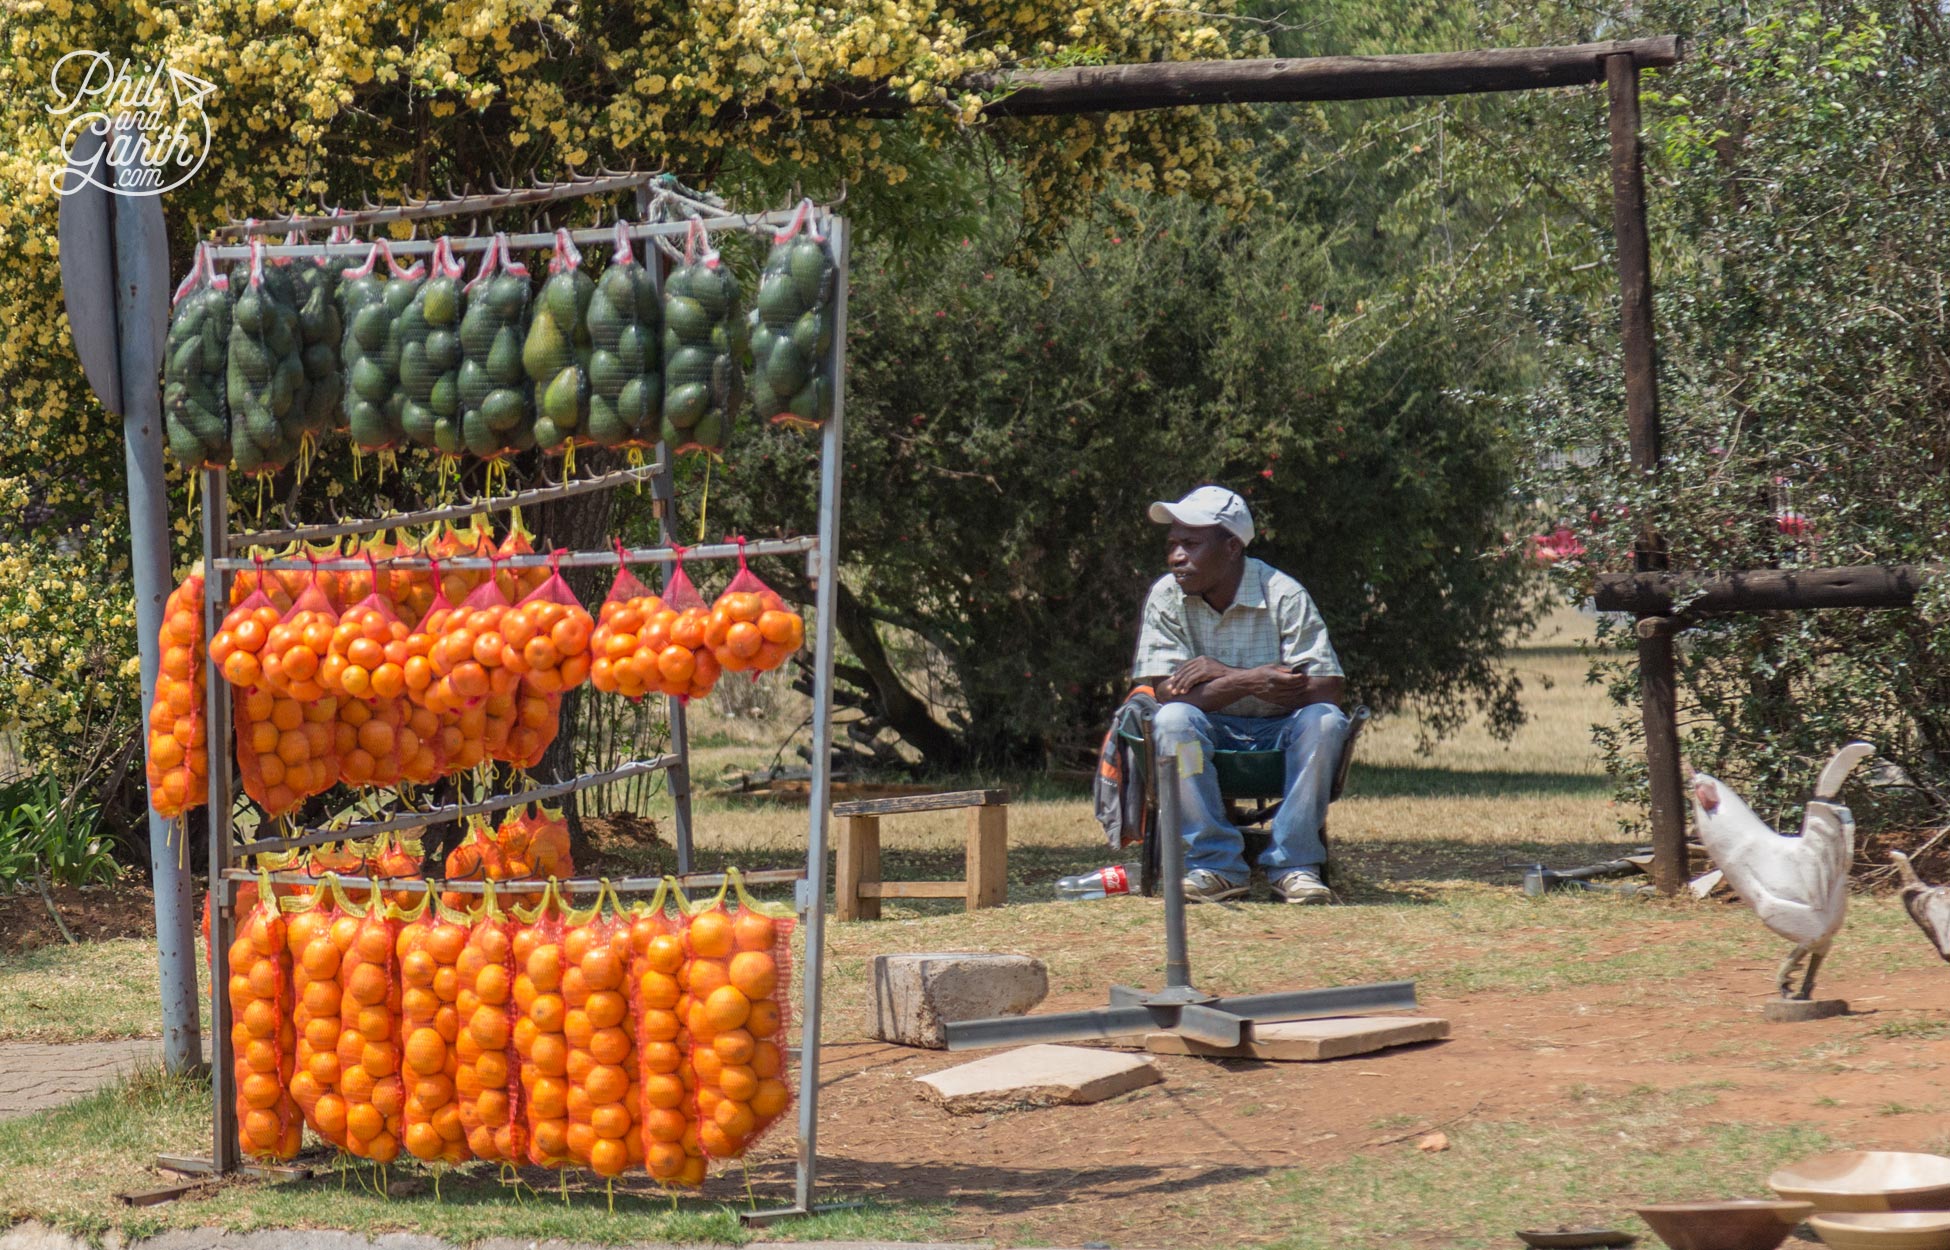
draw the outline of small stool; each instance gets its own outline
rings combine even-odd
[[[842,819],[837,846],[835,917],[840,920],[879,919],[882,898],[965,898],[967,910],[1004,905],[1007,891],[1007,790],[980,790],[833,803],[830,813]],[[881,816],[969,808],[965,880],[950,881],[888,882],[880,880],[880,820]]]

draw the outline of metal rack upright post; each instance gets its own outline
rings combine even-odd
[[[671,750],[659,756],[515,793],[381,819],[322,827],[236,844],[233,816],[232,701],[219,667],[206,659],[211,977],[214,1112],[210,1160],[167,1159],[170,1167],[229,1172],[241,1167],[235,1111],[228,980],[237,886],[257,875],[236,865],[238,859],[445,823],[655,771],[674,774],[679,880],[694,887],[720,884],[723,876],[693,873],[687,730],[681,703],[671,698]],[[822,213],[836,270],[829,369],[833,384],[832,415],[821,429],[818,535],[750,542],[741,548],[748,555],[805,553],[815,592],[812,774],[805,870],[747,874],[755,883],[794,881],[804,941],[796,1178],[793,1206],[751,1215],[755,1222],[812,1211],[815,1186],[826,881],[827,820],[830,797],[835,580],[837,576],[851,230],[845,217]],[[569,553],[558,562],[567,568],[675,561],[670,541],[674,484],[669,448],[659,442],[654,464],[500,496],[391,516],[238,534],[229,533],[227,470],[204,470],[202,514],[206,637],[214,637],[229,609],[231,576],[246,569],[364,570],[365,560],[244,559],[231,553],[246,547],[343,537],[474,516],[648,480],[658,507],[663,546],[633,550]],[[607,176],[545,189],[447,201],[430,213],[427,206],[226,227],[230,232],[265,233],[437,215],[463,216],[552,199],[637,188],[639,208],[648,208],[650,175]],[[710,233],[788,224],[792,211],[737,216],[700,200],[677,198],[686,219],[626,226],[632,239],[683,236],[699,221]],[[370,243],[263,245],[264,257],[364,256]],[[441,560],[442,567],[472,569],[546,567],[552,557],[536,555],[494,560],[470,557]],[[741,547],[721,543],[685,549],[686,561],[733,559]],[[555,243],[554,233],[508,235],[517,250],[540,250]],[[613,228],[570,231],[575,243],[601,245],[614,239]],[[212,248],[215,260],[246,259],[250,244],[222,244]],[[619,893],[652,893],[657,878],[609,883]],[[457,254],[485,249],[490,236],[449,239]],[[400,255],[432,251],[432,239],[389,244]],[[388,567],[431,567],[423,556],[389,559]],[[388,879],[386,889],[428,889],[430,885]],[[540,889],[542,882],[505,882],[500,890]],[[560,882],[572,890],[595,890],[600,881]],[[476,893],[479,883],[451,882],[445,886]],[[272,875],[274,881],[306,881],[296,873]],[[343,877],[344,885],[371,886],[364,878]]]

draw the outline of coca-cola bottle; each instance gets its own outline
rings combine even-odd
[[[1131,873],[1124,865],[1110,865],[1088,873],[1061,878],[1057,883],[1056,890],[1058,900],[1073,901],[1103,898],[1114,895],[1130,894],[1131,888]]]

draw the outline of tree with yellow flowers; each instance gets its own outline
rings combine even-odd
[[[208,164],[164,202],[179,274],[199,225],[342,204],[560,176],[571,167],[665,168],[738,204],[779,201],[794,187],[829,196],[844,185],[861,228],[893,237],[942,213],[961,212],[985,165],[1007,160],[1028,238],[1046,237],[1107,185],[1189,194],[1242,210],[1259,195],[1244,141],[1228,137],[1227,109],[985,122],[978,76],[1014,68],[1244,56],[1264,51],[1256,27],[1232,19],[1232,0],[834,0],[820,5],[799,0],[386,0],[127,0],[0,0],[0,231],[10,262],[0,269],[0,722],[25,767],[61,771],[88,727],[116,714],[133,723],[136,649],[128,580],[119,423],[91,397],[74,356],[61,300],[56,252],[60,118],[48,115],[51,68],[64,53],[85,48],[143,67],[159,58],[218,87],[202,104],[214,132]],[[850,115],[837,105],[869,92],[906,101],[907,111],[893,120]],[[179,554],[188,557],[187,511],[178,522]]]

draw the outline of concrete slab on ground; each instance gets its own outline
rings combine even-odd
[[[0,1042],[0,1118],[9,1118],[42,1110],[82,1097],[143,1066],[160,1066],[163,1044],[158,1038],[95,1042],[56,1043]]]
[[[916,1079],[950,1112],[973,1112],[1027,1105],[1036,1106],[1095,1103],[1163,1080],[1162,1074],[1153,1063],[1139,1055],[1115,1051],[1043,1044],[1003,1052]]]
[[[1365,1054],[1393,1047],[1448,1038],[1449,1022],[1442,1018],[1373,1016],[1248,1024],[1246,1042],[1234,1047],[1213,1046],[1171,1033],[1153,1033],[1146,1036],[1146,1049],[1153,1053],[1207,1057],[1248,1058],[1270,1061],[1316,1062]]]

